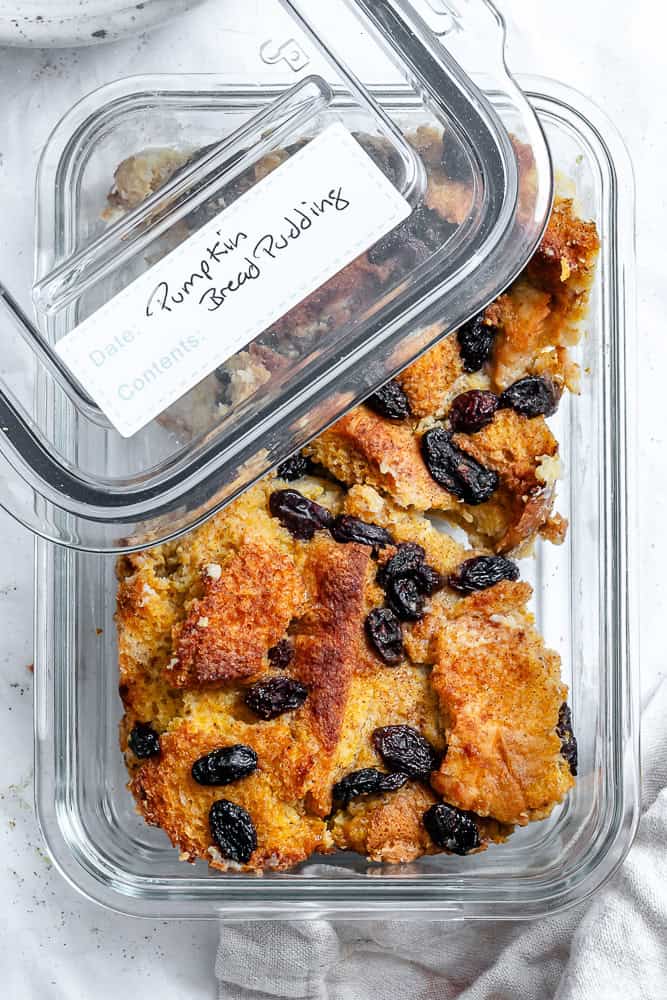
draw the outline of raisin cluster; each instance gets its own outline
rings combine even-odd
[[[381,526],[363,521],[351,515],[341,515],[334,518],[330,511],[296,491],[296,490],[276,490],[271,496],[269,502],[270,513],[298,540],[311,540],[318,530],[328,530],[336,541],[342,544],[355,543],[369,546],[375,551],[393,543],[392,535]]]
[[[378,167],[395,186],[399,183],[402,170],[402,163],[399,155],[390,144],[382,141],[375,141],[364,133],[355,132],[354,137]]]
[[[381,567],[377,575],[377,582],[385,591],[389,603],[400,619],[410,621],[418,620],[423,616],[424,596],[431,596],[444,585],[443,577],[432,567],[427,564],[425,550],[417,543],[403,543],[398,546],[396,554]]]
[[[360,519],[350,515],[341,515],[334,520],[330,530],[334,539],[341,544],[356,543],[372,547],[375,551],[379,549],[392,544],[393,540],[391,534],[384,528],[374,524],[365,522]]]
[[[501,394],[499,402],[501,407],[511,408],[521,415],[531,419],[540,416],[550,417],[557,411],[559,400],[559,395],[553,382],[549,379],[539,376],[527,376],[513,384]]]
[[[279,466],[277,470],[277,475],[285,481],[293,481],[303,477],[309,474],[313,471],[313,464],[311,460],[300,452],[288,459]]]
[[[451,406],[448,416],[450,426],[452,431],[470,434],[476,433],[492,422],[499,405],[499,399],[493,392],[481,390],[469,390],[456,397]]]
[[[425,549],[414,543],[403,543],[398,546],[395,554],[378,570],[377,581],[386,594],[387,607],[372,610],[366,620],[366,633],[372,647],[381,659],[389,666],[396,666],[403,658],[403,643],[401,621],[418,621],[424,616],[425,598],[443,587],[444,581],[441,575],[425,562]]]
[[[396,666],[401,662],[404,653],[401,623],[394,612],[389,608],[378,608],[372,610],[366,619],[365,626],[366,635],[372,647],[383,662],[389,666]]]
[[[269,505],[271,514],[297,539],[306,541],[312,539],[318,530],[329,529],[333,524],[334,518],[330,511],[304,496],[296,490],[279,490],[271,494]]]
[[[268,650],[268,657],[269,661],[274,668],[284,670],[290,665],[294,656],[294,648],[292,644],[288,639],[283,639],[276,645]]]
[[[385,773],[373,768],[365,768],[351,773],[347,775],[334,785],[332,793],[333,804],[345,809],[352,799],[367,795],[394,791],[402,787],[408,780],[408,775],[401,773]]]
[[[398,264],[399,268],[404,271],[415,267],[427,260],[433,253],[441,248],[458,228],[456,224],[447,221],[436,211],[431,209],[422,202],[417,206],[408,219],[400,224],[368,251],[367,258],[372,265],[381,265],[389,262]]]
[[[568,764],[572,775],[577,777],[578,771],[578,747],[576,738],[573,733],[572,716],[570,707],[567,703],[563,703],[559,711],[559,718],[556,728],[556,732],[561,741],[561,754]]]
[[[373,741],[376,749],[389,769],[389,774],[374,768],[366,768],[350,773],[334,785],[332,795],[334,804],[344,809],[352,799],[360,796],[394,791],[404,786],[409,779],[428,780],[431,772],[438,766],[440,757],[430,743],[415,729],[406,725],[397,725],[376,729],[373,735]]]

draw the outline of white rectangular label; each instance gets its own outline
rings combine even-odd
[[[409,216],[412,208],[343,125],[335,123],[69,333],[56,345],[58,353],[123,437],[134,434]]]

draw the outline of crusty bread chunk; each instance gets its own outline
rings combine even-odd
[[[526,825],[529,821],[544,818],[575,784],[568,765],[561,753],[561,742],[555,730],[561,705],[566,701],[567,691],[560,678],[560,657],[545,646],[524,606],[531,593],[528,584],[505,582],[461,601],[449,616],[436,625],[435,662],[431,682],[440,700],[447,735],[448,751],[438,772],[432,775],[432,787],[449,803],[506,824]]]

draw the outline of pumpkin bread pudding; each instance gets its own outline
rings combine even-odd
[[[573,787],[578,755],[558,654],[544,646],[528,607],[532,592],[512,557],[529,553],[538,536],[562,542],[567,525],[553,510],[559,467],[559,445],[548,425],[563,393],[577,388],[577,369],[568,351],[578,338],[599,245],[594,224],[578,219],[572,201],[558,200],[540,248],[517,281],[481,314],[431,349],[363,405],[351,411],[304,450],[186,537],[119,559],[118,621],[121,695],[125,709],[121,740],[139,813],[164,830],[185,861],[204,860],[221,871],[287,870],[318,854],[350,849],[376,862],[398,863],[441,852],[467,855],[508,839],[515,827],[547,817]],[[321,311],[357,307],[366,285],[384,282],[393,263],[369,253],[275,327],[272,343],[245,359],[273,378],[284,346],[314,335]],[[413,140],[424,153],[431,183],[425,205],[433,230],[455,223],[466,193],[436,165],[433,132],[418,131]],[[134,159],[151,175],[137,178],[129,160],[119,170],[111,206],[129,208],[184,161],[173,155],[167,166],[144,154]],[[229,369],[228,386],[244,371],[240,354]]]

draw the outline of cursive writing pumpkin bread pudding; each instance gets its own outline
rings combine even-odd
[[[568,526],[553,510],[559,446],[547,424],[565,390],[576,388],[577,370],[567,352],[578,336],[598,249],[596,227],[577,218],[571,201],[558,201],[539,251],[516,283],[481,315],[432,349],[395,380],[186,538],[119,559],[118,608],[120,691],[125,708],[121,740],[138,809],[148,822],[162,827],[185,860],[205,859],[216,869],[255,872],[288,869],[315,855],[350,849],[376,862],[398,863],[441,852],[467,855],[508,839],[514,827],[547,817],[575,783],[577,750],[558,653],[545,648],[528,607],[532,592],[511,556],[528,553],[538,535],[561,542]],[[311,302],[292,316],[291,338],[313,320]],[[347,280],[329,291],[333,301],[350,293]],[[448,523],[466,531],[467,545],[445,531]],[[364,282],[374,266],[369,253],[358,267]],[[124,185],[139,189],[126,163]]]

